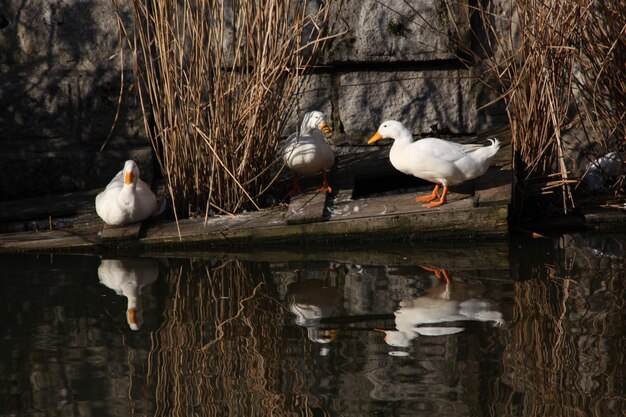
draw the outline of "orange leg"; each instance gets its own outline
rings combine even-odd
[[[325,170],[323,170],[323,183],[320,188],[317,189],[318,192],[325,191],[326,191],[330,193],[332,192],[332,188],[330,186],[328,182],[327,175],[327,171]]]
[[[293,196],[298,194],[301,193],[301,190],[298,179],[298,175],[294,173],[293,178],[293,184],[292,188],[287,194],[287,196]]]
[[[424,205],[424,207],[431,208],[437,207],[443,205],[446,201],[446,197],[448,193],[448,186],[444,185],[443,191],[440,199],[437,201],[432,202]]]
[[[424,203],[432,201],[438,198],[439,197],[438,192],[439,192],[440,184],[436,184],[434,189],[432,193],[431,194],[426,196],[416,197],[416,201],[419,202],[424,202]]]
[[[420,265],[421,268],[429,272],[433,272],[440,282],[444,282],[451,285],[452,281],[447,272],[447,270],[438,268],[433,268],[426,266]]]

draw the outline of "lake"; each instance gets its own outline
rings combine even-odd
[[[0,415],[5,416],[553,416],[618,416],[624,408],[623,323],[626,235],[568,234],[547,239],[513,240],[507,243],[431,244],[342,249],[318,248],[221,253],[210,251],[114,256],[44,254],[38,255],[0,255],[1,280]]]

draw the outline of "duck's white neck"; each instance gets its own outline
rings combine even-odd
[[[132,282],[126,282],[121,285],[123,295],[127,297],[128,303],[127,308],[137,308],[140,302],[138,302],[141,292],[141,287]]]
[[[124,185],[120,191],[117,198],[118,202],[126,204],[130,201],[134,199],[135,191],[136,191],[136,187],[135,183],[130,183],[132,184],[124,184]]]
[[[393,137],[394,141],[389,154],[390,161],[395,168],[403,172],[402,162],[404,159],[406,147],[413,143],[413,137],[410,131],[403,127],[398,133],[396,137]]]
[[[399,129],[399,130],[397,134],[394,138],[394,142],[393,146],[402,147],[411,144],[413,141],[413,137],[410,131],[403,126]]]
[[[310,134],[311,132],[314,128],[309,126],[308,123],[308,119],[305,119],[302,123],[300,129],[300,133],[301,135]]]
[[[120,198],[127,198],[135,194],[135,189],[136,191],[137,187],[134,182],[129,184],[124,184],[119,194]]]

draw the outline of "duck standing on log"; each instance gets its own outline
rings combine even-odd
[[[288,137],[282,150],[282,154],[285,164],[294,172],[294,182],[293,187],[288,195],[293,196],[301,191],[298,181],[298,176],[309,176],[322,172],[323,176],[323,183],[317,191],[324,191],[333,192],[328,182],[327,172],[334,164],[335,156],[332,149],[325,139],[324,134],[331,134],[331,130],[326,121],[323,113],[316,111],[312,111],[305,114],[299,132],[294,132]]]
[[[459,144],[437,138],[425,138],[414,141],[411,133],[400,121],[389,120],[382,123],[376,133],[368,141],[368,145],[386,137],[394,139],[389,155],[391,164],[399,171],[432,182],[436,184],[432,194],[425,196],[417,197],[416,201],[426,203],[423,207],[432,208],[443,205],[446,201],[449,185],[456,185],[483,175],[487,170],[500,147],[500,143],[496,138],[490,139],[491,145],[485,146],[477,144]],[[443,191],[439,198],[439,187],[443,185]]]
[[[135,161],[129,160],[125,162],[123,170],[119,171],[102,192],[97,195],[95,200],[96,212],[106,224],[116,226],[121,226],[136,222],[140,222],[153,215],[158,215],[157,199],[155,195],[147,184],[139,178],[140,174],[139,169]]]

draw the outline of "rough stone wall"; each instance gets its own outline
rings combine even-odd
[[[99,151],[107,139],[114,123],[120,95],[120,79],[121,75],[116,13],[111,0],[62,0],[56,1],[34,0],[27,1],[7,0],[0,11],[0,136],[0,187],[2,200],[66,192],[104,186],[121,166],[124,159],[130,156],[141,158],[146,171],[150,171],[148,144],[139,107],[135,98],[125,89],[119,118],[103,152]],[[128,59],[124,69],[124,75],[128,81],[132,72]]]

